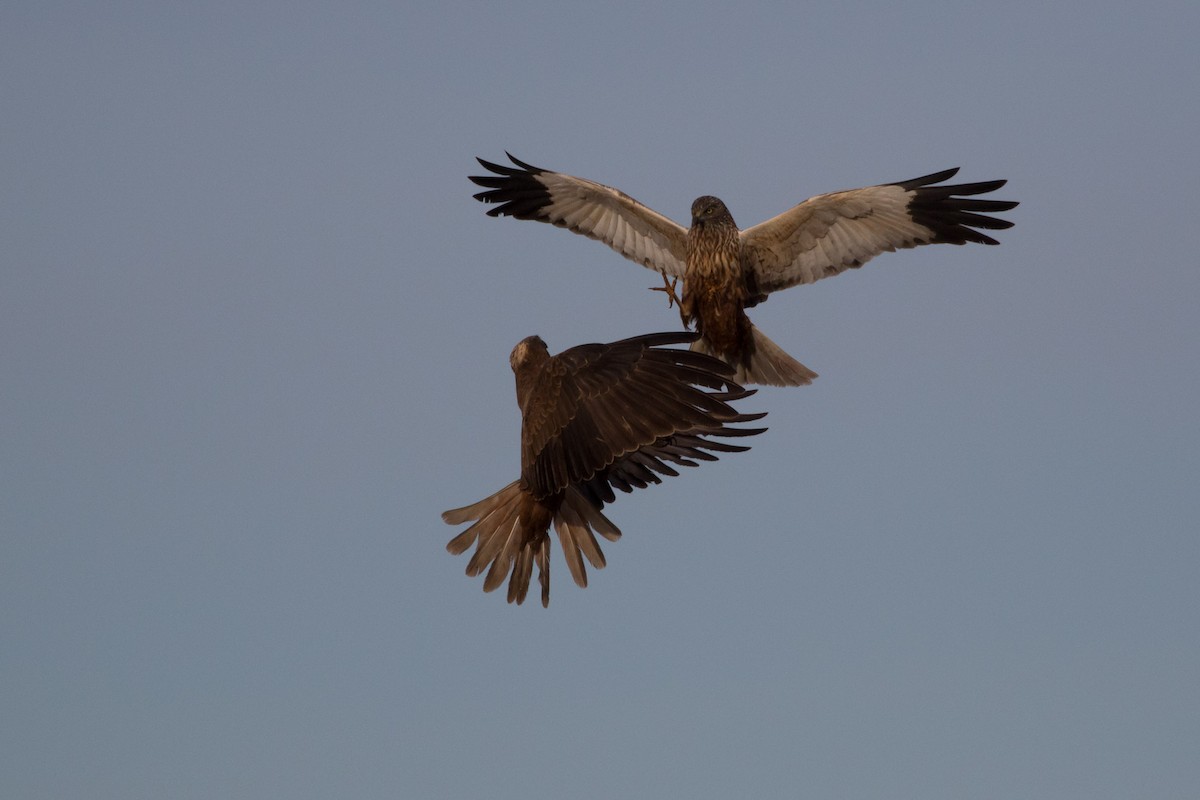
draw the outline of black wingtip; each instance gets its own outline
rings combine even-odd
[[[503,175],[512,172],[512,168],[511,167],[486,160],[480,157],[476,157],[477,162],[484,168],[493,173]]]
[[[948,180],[953,177],[960,171],[960,167],[954,167],[948,169],[904,181],[898,181],[893,184],[909,190],[925,187]]]
[[[525,170],[532,173],[540,173],[545,171],[544,169],[530,164],[519,159],[506,150],[505,153],[512,163]]]
[[[912,221],[928,228],[933,234],[928,243],[933,243],[998,245],[998,241],[978,230],[1003,230],[1013,227],[1013,221],[990,217],[985,214],[1007,211],[1019,205],[1016,201],[977,199],[981,195],[996,191],[1007,184],[1005,179],[959,184],[941,183],[956,174],[958,167],[896,184],[910,193],[909,212]]]
[[[488,190],[473,194],[474,199],[485,204],[496,204],[497,207],[485,212],[492,217],[504,216],[550,222],[543,210],[550,202],[550,194],[539,177],[543,170],[521,161],[506,153],[516,166],[510,166],[492,162],[477,156],[476,160],[490,174],[467,176],[471,182]]]

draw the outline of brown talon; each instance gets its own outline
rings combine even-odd
[[[662,287],[649,287],[653,291],[660,291],[666,293],[668,297],[668,308],[678,305],[682,307],[681,301],[676,292],[676,288],[678,281],[678,277],[668,279],[665,272],[661,272],[664,284]]]

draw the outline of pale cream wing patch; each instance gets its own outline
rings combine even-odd
[[[914,192],[897,185],[882,185],[816,196],[765,222],[741,232],[744,259],[755,274],[759,291],[769,293],[799,284],[807,284],[860,266],[878,254],[930,242],[934,236],[932,229],[914,222],[907,209]]]
[[[686,266],[686,229],[617,189],[583,179],[555,172],[543,172],[536,175],[536,180],[544,185],[549,195],[549,203],[542,209],[548,222],[604,243],[628,259],[669,276],[683,277]]]

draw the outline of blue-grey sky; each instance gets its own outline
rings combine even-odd
[[[1196,208],[1200,7],[1193,3],[668,4],[594,4],[10,3],[0,13],[0,364],[0,796],[15,798],[1003,798],[1195,798],[1200,791],[1200,424]],[[625,532],[585,591],[574,587],[556,550],[551,608],[509,606],[442,549],[454,532],[438,514],[491,493],[517,476],[519,423],[507,353],[522,336],[540,333],[553,349],[678,327],[651,274],[597,244],[546,225],[486,218],[466,177],[504,154],[613,185],[682,223],[695,195],[718,194],[745,228],[817,193],[904,179],[958,165],[963,180],[1009,179],[997,197],[1022,201],[999,247],[933,247],[882,256],[859,271],[775,295],[751,315],[774,340],[822,375],[811,388],[762,390],[741,407],[770,414],[753,448],[614,503],[609,515]]]

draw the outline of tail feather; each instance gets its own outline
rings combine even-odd
[[[576,490],[572,489],[567,494],[567,499],[580,514],[585,524],[593,529],[608,541],[614,542],[621,538],[622,534],[618,527],[614,524],[597,508],[590,503]]]
[[[731,364],[737,372],[730,379],[739,384],[785,386],[801,386],[809,384],[819,375],[793,358],[751,323],[750,330],[752,338],[749,356]],[[692,344],[691,349],[721,358],[720,354],[714,352],[707,340],[702,338]]]
[[[442,517],[447,524],[457,525],[468,521],[477,520],[473,525],[451,540],[447,545],[447,550],[453,554],[461,554],[479,539],[489,539],[504,522],[509,519],[521,503],[522,495],[518,481],[514,481],[496,493],[468,506],[443,512]]]
[[[586,570],[581,555],[597,570],[606,567],[606,559],[593,533],[593,529],[612,542],[620,537],[620,531],[575,488],[571,488],[567,492],[563,502],[554,520],[554,526],[575,583],[583,589],[587,586]]]
[[[522,547],[518,554],[512,569],[512,573],[507,594],[507,601],[512,604],[518,597],[523,600],[528,591],[535,555],[534,547]],[[542,546],[548,548],[550,540],[546,539]],[[539,553],[542,547],[537,547]]]
[[[542,605],[549,606],[550,545],[549,528],[553,525],[557,533],[572,577],[580,587],[588,586],[583,558],[595,569],[603,568],[606,562],[593,531],[611,541],[620,537],[620,531],[575,488],[568,489],[557,512],[535,499],[517,480],[496,493],[474,504],[444,512],[442,518],[449,524],[473,523],[470,527],[450,540],[446,549],[453,554],[461,554],[474,545],[476,549],[466,567],[467,575],[474,577],[486,572],[483,589],[490,593],[508,580],[507,602],[521,604],[527,596],[534,566],[538,568]]]
[[[585,589],[587,585],[586,569],[583,563],[580,540],[591,534],[570,502],[565,502],[554,519],[554,526],[560,542],[565,561],[576,585]]]
[[[550,542],[548,537],[544,541],[544,546],[539,549],[536,555],[536,561],[539,572],[538,578],[541,589],[541,600],[543,607],[548,607],[549,600],[550,578]],[[513,602],[510,598],[509,602]]]

